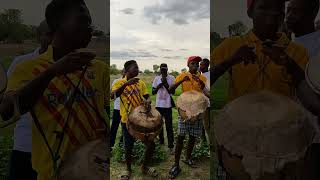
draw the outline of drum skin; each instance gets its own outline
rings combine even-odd
[[[195,91],[189,91],[182,93],[177,99],[177,108],[180,116],[183,121],[194,122],[204,118],[205,113],[209,105],[209,99],[202,93]]]
[[[66,156],[61,162],[58,168],[56,180],[94,180],[92,179],[99,180],[109,180],[110,170],[110,151],[108,147],[107,139],[100,139],[98,140],[92,141],[82,146],[75,151]]]
[[[226,105],[219,113],[215,120],[214,133],[215,131],[215,140],[220,151],[220,157],[223,164],[227,171],[234,176],[236,180],[263,180],[267,179],[274,180],[280,180],[279,176],[284,174],[295,177],[301,177],[305,155],[313,140],[316,134],[316,129],[314,125],[315,117],[302,106],[295,101],[287,97],[266,91],[262,91],[256,93],[248,94],[238,98]]]
[[[150,111],[148,113],[144,106],[138,106],[130,113],[126,124],[127,126],[128,132],[135,138],[140,140],[144,142],[149,142],[154,140],[160,133],[162,129],[163,123],[161,116],[161,114],[156,110],[154,106],[152,106]]]

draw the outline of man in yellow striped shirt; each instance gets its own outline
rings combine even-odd
[[[111,96],[120,97],[120,109],[122,130],[125,141],[125,154],[127,169],[121,176],[121,180],[125,180],[130,178],[132,171],[131,167],[132,159],[132,153],[134,145],[135,140],[133,136],[129,134],[126,124],[129,113],[133,111],[137,106],[144,105],[148,108],[150,108],[151,102],[150,95],[148,94],[146,84],[141,80],[137,78],[139,72],[139,68],[137,62],[133,60],[125,62],[124,68],[125,72],[125,77],[114,84],[112,88],[112,92]],[[154,141],[151,142],[143,142],[146,146],[146,150],[143,163],[141,169],[144,174],[154,177],[159,176],[155,169],[147,167],[152,157],[155,146]]]

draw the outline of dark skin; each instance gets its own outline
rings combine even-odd
[[[133,64],[127,69],[125,74],[127,78],[128,81],[122,85],[122,86],[115,90],[111,92],[111,96],[114,97],[114,96],[119,97],[120,97],[122,93],[123,93],[126,88],[127,87],[138,83],[139,82],[139,78],[135,78],[138,76],[139,72],[139,68],[137,64],[135,64],[137,63]],[[148,109],[150,109],[151,103],[151,99],[149,94],[143,96],[145,100],[144,102],[144,106]]]
[[[200,70],[203,74],[204,73],[209,71],[209,67],[210,63],[209,61],[201,61],[200,64]]]
[[[314,22],[317,15],[318,14],[319,6],[315,6],[310,3],[310,1],[316,1],[314,0],[306,0],[308,1],[300,0],[290,0],[289,5],[288,3],[287,10],[286,23],[288,27],[295,35],[297,37],[303,36],[307,34],[313,33],[315,30],[315,26]]]
[[[87,7],[83,5],[81,6],[77,5],[70,9],[61,23],[56,32],[53,32],[53,58],[55,62],[49,68],[16,92],[18,97],[19,97],[20,113],[23,114],[31,110],[43,93],[52,79],[56,76],[62,75],[81,70],[83,70],[83,66],[90,65],[90,62],[94,59],[95,55],[91,53],[83,52],[75,52],[76,49],[83,48],[87,46],[91,39],[92,28],[91,27],[91,18]],[[13,114],[13,104],[9,102],[9,99],[4,99],[4,103],[0,105],[0,110],[4,110],[5,113],[1,113],[4,120],[8,120]]]
[[[162,79],[161,77],[162,84],[161,82],[157,87],[152,89],[152,93],[153,95],[157,94],[157,93],[159,90],[160,89],[163,87],[164,87],[169,90],[169,88],[170,88],[166,78],[168,75],[168,70],[166,69],[162,69],[160,70],[161,72]]]
[[[284,17],[284,6],[280,4],[278,0],[264,0],[260,1],[256,1],[253,11],[253,32],[258,38],[264,42],[262,52],[272,60],[277,65],[285,67],[287,71],[293,78],[293,83],[296,88],[304,78],[304,71],[296,64],[294,60],[287,55],[285,51],[285,47],[282,47],[275,45],[274,41],[278,39],[277,32],[283,21]],[[249,63],[254,63],[257,57],[253,50],[254,48],[247,45],[244,45],[237,50],[230,58],[225,60],[221,63],[217,65],[211,73],[211,80],[210,84],[213,85],[217,79],[233,66],[237,64],[243,63],[246,65]]]
[[[205,83],[201,80],[200,80],[198,76],[195,75],[197,74],[199,67],[199,62],[195,61],[193,61],[188,64],[189,70],[189,71],[192,75],[192,78],[197,82],[198,82],[202,90],[204,89],[205,85]],[[187,76],[185,76],[181,81],[177,82],[174,84],[169,88],[169,93],[170,91],[173,95],[174,94],[176,89],[184,82],[186,81],[190,81],[190,78]]]

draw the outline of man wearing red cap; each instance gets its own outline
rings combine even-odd
[[[196,139],[202,135],[203,124],[202,123],[202,119],[200,119],[194,123],[187,122],[183,122],[180,116],[178,116],[179,120],[178,127],[178,135],[176,144],[175,155],[175,163],[171,168],[169,172],[169,176],[173,179],[178,176],[181,171],[179,164],[181,153],[182,153],[183,143],[186,134],[189,134],[189,139],[186,152],[186,159],[184,162],[191,167],[195,167],[194,163],[191,156]],[[199,62],[203,59],[198,56],[193,56],[188,58],[188,63],[189,71],[181,73],[176,79],[174,84],[168,89],[172,94],[175,92],[176,88],[182,85],[182,92],[190,91],[194,91],[203,92],[205,85],[206,81],[206,77],[204,76],[198,71],[199,67]]]
[[[211,72],[211,85],[226,72],[229,72],[230,77],[228,101],[231,101],[243,95],[264,90],[294,98],[296,89],[304,78],[304,69],[309,59],[306,49],[299,45],[289,40],[285,33],[279,33],[278,31],[284,22],[285,12],[285,0],[248,0],[248,15],[253,21],[253,29],[243,36],[231,37],[224,40],[220,45],[215,48],[211,54],[211,59],[216,66]]]

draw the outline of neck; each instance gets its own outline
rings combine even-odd
[[[71,49],[73,48],[67,46],[65,42],[66,41],[64,41],[57,37],[55,37],[52,44],[53,52],[53,60],[56,61],[60,59],[64,56],[68,54],[74,50],[75,49]]]
[[[208,69],[206,69],[200,72],[204,73],[208,72]]]
[[[188,71],[192,74],[197,74],[197,71],[190,71],[192,70]]]
[[[268,39],[273,40],[274,41],[278,39],[277,35],[275,34],[269,37],[265,36],[265,33],[259,32],[254,29],[253,28],[253,33],[257,36],[259,40],[264,41]]]
[[[305,25],[301,27],[304,28],[300,31],[295,32],[295,37],[299,37],[315,32],[315,28],[314,24],[308,24],[310,25]]]
[[[162,74],[162,77],[167,77],[167,74]]]
[[[130,75],[131,74],[126,74],[127,80],[129,80],[133,78],[135,77]]]

